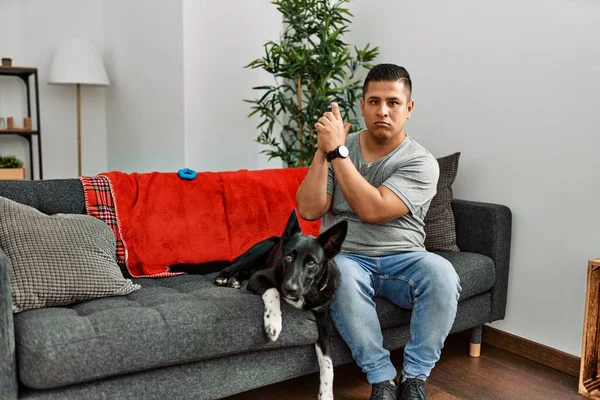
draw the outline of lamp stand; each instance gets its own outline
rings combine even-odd
[[[78,176],[82,176],[82,162],[81,139],[81,86],[78,82],[76,85],[77,99],[77,137],[78,159]]]

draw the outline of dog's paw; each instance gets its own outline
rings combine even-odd
[[[215,285],[220,286],[227,286],[227,285],[229,278],[226,274],[221,273],[217,275],[214,280]]]
[[[278,338],[282,330],[282,316],[280,306],[280,299],[278,291],[273,288],[267,290],[262,296],[265,308],[264,309],[264,328],[267,339],[271,342],[275,342]]]
[[[241,288],[241,283],[234,277],[229,277],[231,278],[227,279],[225,286],[237,289]]]
[[[264,324],[265,332],[267,339],[271,342],[275,342],[278,338],[282,330],[282,320],[281,313],[276,313],[272,311],[274,310],[269,310],[265,309],[264,318]]]

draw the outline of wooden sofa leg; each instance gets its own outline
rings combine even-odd
[[[482,326],[478,326],[471,329],[471,333],[470,342],[469,352],[470,356],[476,358],[480,356],[482,336]]]

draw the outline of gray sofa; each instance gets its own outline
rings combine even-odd
[[[217,287],[212,284],[212,275],[186,275],[156,279],[132,279],[143,288],[126,296],[97,299],[63,307],[50,307],[13,314],[11,310],[10,283],[7,258],[0,250],[0,399],[87,399],[218,399],[265,385],[319,371],[313,345],[318,335],[313,313],[300,311],[283,303],[283,331],[277,343],[266,344],[262,331],[262,303],[260,298],[243,290]],[[473,342],[479,341],[482,324],[504,318],[507,295],[511,233],[511,212],[506,206],[457,200],[451,203],[455,214],[458,245],[462,252],[440,252],[454,265],[460,277],[463,289],[452,333],[471,329]],[[82,187],[78,179],[38,181],[0,181],[0,195],[34,207],[47,214],[62,213],[85,213]],[[391,350],[403,347],[409,338],[410,311],[401,309],[382,299],[376,299],[377,309],[384,332],[385,345]],[[350,352],[339,336],[331,338],[334,365],[352,362]]]

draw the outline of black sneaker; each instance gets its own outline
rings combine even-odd
[[[428,400],[425,394],[424,385],[424,381],[419,379],[413,378],[408,378],[403,382],[398,385],[397,400]]]
[[[397,400],[396,393],[397,388],[394,384],[388,381],[377,383],[372,385],[372,390],[371,395],[369,400]]]

